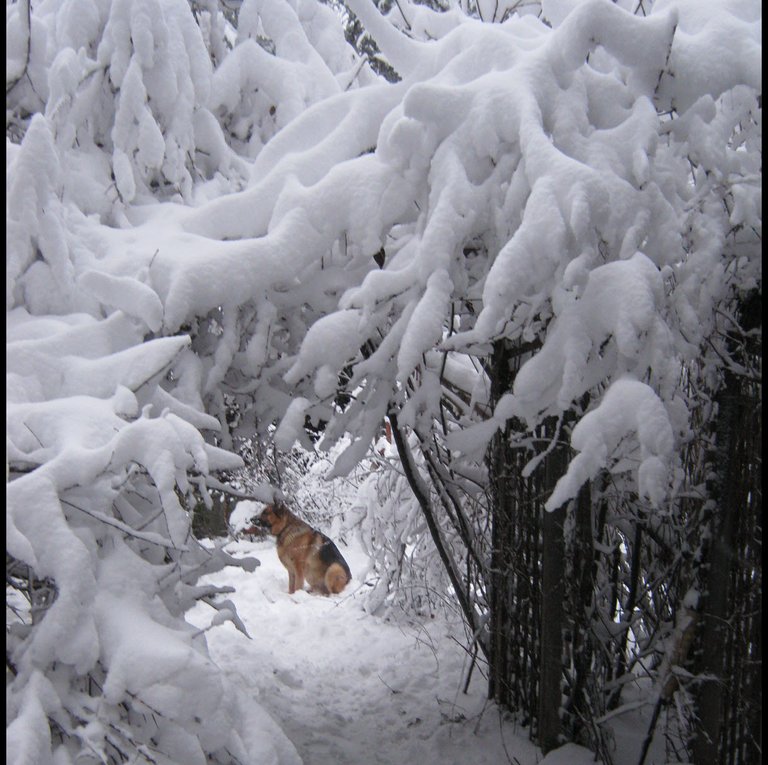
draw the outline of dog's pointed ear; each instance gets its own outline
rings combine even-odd
[[[277,517],[283,517],[287,511],[287,507],[278,501],[276,501],[272,506],[274,512]]]

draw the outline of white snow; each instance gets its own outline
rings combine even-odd
[[[243,540],[229,544],[226,549],[236,555],[255,555],[263,563],[253,574],[212,576],[207,581],[236,586],[232,596],[253,640],[228,625],[206,633],[211,655],[233,686],[262,705],[289,736],[306,765],[394,765],[416,762],[426,765],[499,765],[506,762],[505,747],[523,765],[534,765],[541,754],[513,724],[500,718],[498,710],[486,702],[484,682],[476,668],[468,695],[461,688],[470,661],[460,643],[465,639],[459,622],[438,615],[424,623],[396,623],[365,612],[367,557],[352,539],[349,546],[336,540],[353,573],[353,580],[339,596],[325,597],[303,591],[287,594],[287,573],[277,558],[274,540],[251,542]],[[189,614],[192,622],[203,628],[210,619],[210,608],[200,605]]]
[[[575,496],[581,485],[587,480],[595,477],[600,469],[608,464],[609,458],[618,459],[620,443],[627,437],[636,438],[640,448],[639,456],[634,458],[638,463],[637,485],[641,496],[647,496],[654,506],[659,506],[666,495],[669,481],[665,460],[671,457],[674,445],[673,430],[663,403],[649,386],[626,375],[613,383],[605,393],[598,407],[587,413],[574,427],[571,437],[571,444],[579,453],[571,462],[566,473],[558,482],[546,505],[547,510],[553,510]]]
[[[444,318],[453,288],[450,278],[445,270],[438,269],[429,276],[424,294],[416,305],[407,328],[402,338],[397,358],[398,378],[401,382],[405,382],[414,369],[421,364],[424,354],[436,345],[442,336]]]
[[[649,363],[647,348],[659,345],[664,349],[666,337],[658,316],[663,300],[663,290],[659,271],[649,259],[641,253],[592,269],[579,297],[566,293],[557,294],[561,305],[555,305],[556,318],[541,351],[521,368],[515,380],[514,389],[518,412],[532,424],[544,413],[566,410],[571,403],[601,380],[632,372],[640,375]]]
[[[529,733],[488,702],[481,666],[476,666],[466,694],[463,690],[470,664],[465,633],[457,613],[439,608],[421,617],[390,611],[386,617],[374,615],[378,603],[370,561],[356,532],[349,529],[350,499],[365,500],[367,489],[357,494],[310,478],[308,488],[336,498],[334,526],[339,534],[334,540],[351,567],[353,579],[340,595],[326,597],[303,591],[287,594],[287,573],[277,556],[274,538],[252,541],[247,536],[227,544],[225,549],[236,557],[255,556],[262,563],[253,573],[231,569],[203,578],[205,582],[236,587],[231,597],[251,639],[230,624],[206,632],[210,655],[236,691],[264,708],[290,739],[305,765],[400,765],[407,762],[423,765],[500,765],[509,761],[522,765],[586,765],[595,761],[593,752],[570,743],[543,757],[528,738]],[[626,765],[636,762],[647,719],[646,691],[641,686],[632,696],[632,708],[646,713],[629,720],[619,716],[613,724],[616,743],[615,764]],[[233,525],[242,530],[263,505],[248,501],[239,503],[231,516]],[[199,603],[188,615],[191,622],[203,630],[211,623],[211,607]],[[646,761],[651,765],[667,762],[656,740]]]
[[[298,358],[284,377],[287,383],[293,385],[302,377],[312,372],[316,372],[315,383],[315,390],[321,399],[335,394],[337,371],[358,354],[360,347],[366,338],[361,330],[361,312],[354,309],[344,310],[319,319],[308,331],[302,343]],[[322,375],[327,371],[331,375],[329,381]]]
[[[624,490],[663,511],[694,414],[681,386],[683,364],[697,360],[730,294],[762,284],[756,248],[731,234],[761,227],[761,7],[755,0],[648,0],[650,15],[635,14],[628,0],[547,0],[502,22],[514,0],[475,2],[483,21],[463,13],[468,0],[441,14],[402,0],[385,18],[369,0],[347,0],[403,81],[385,85],[347,44],[333,7],[310,0],[244,0],[238,30],[225,27],[217,2],[177,0],[68,0],[7,4],[7,551],[55,589],[55,599],[38,622],[12,616],[8,636],[19,673],[8,683],[8,736],[14,763],[72,763],[76,757],[104,760],[109,736],[126,723],[131,751],[159,745],[163,765],[215,762],[327,765],[369,762],[475,763],[536,762],[541,753],[486,701],[478,670],[467,695],[459,691],[467,663],[461,627],[442,613],[426,621],[385,621],[367,599],[369,563],[351,536],[345,546],[356,578],[341,597],[288,596],[272,543],[239,541],[228,548],[239,556],[255,551],[265,565],[245,574],[220,550],[200,550],[183,496],[215,471],[240,468],[226,423],[235,398],[243,434],[272,427],[279,448],[304,438],[304,418],[328,421],[320,447],[334,454],[330,475],[348,475],[379,438],[386,413],[402,404],[402,424],[430,428],[444,416],[443,381],[452,399],[452,417],[439,434],[482,482],[482,452],[494,432],[515,416],[532,431],[547,417],[561,417],[588,393],[591,399],[570,433],[575,455],[546,505],[554,510],[604,469],[625,475]],[[499,339],[529,346],[513,385],[489,414],[489,381],[481,366]],[[213,571],[208,582],[238,589],[211,614],[197,575]],[[335,406],[340,371],[354,359],[347,407]],[[543,760],[549,765],[582,762],[585,751],[570,745]],[[80,728],[63,744],[52,740],[49,721]],[[635,747],[620,742],[616,765],[634,761]],[[194,601],[200,633],[182,619]],[[411,529],[419,516],[403,502],[404,525]]]

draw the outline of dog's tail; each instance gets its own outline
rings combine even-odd
[[[341,592],[350,580],[349,572],[343,566],[338,563],[332,563],[327,569],[324,577],[325,585],[329,593],[333,594],[337,594]]]

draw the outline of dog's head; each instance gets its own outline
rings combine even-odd
[[[277,536],[285,527],[288,520],[288,512],[286,507],[278,503],[266,506],[259,516],[254,519],[258,524],[269,531],[272,535]]]

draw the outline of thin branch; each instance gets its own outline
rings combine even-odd
[[[394,0],[402,17],[406,25],[407,30],[410,32],[412,29],[412,25],[411,25],[402,8],[399,0]]]
[[[397,414],[392,411],[388,415],[392,428],[393,436],[407,480],[421,509],[433,540],[455,592],[465,619],[472,631],[477,635],[477,642],[487,659],[489,649],[481,634],[482,627],[477,625],[476,616],[470,602],[468,593],[457,571],[455,562],[447,549],[434,516],[429,498],[429,492],[419,474],[411,451],[406,442],[398,422]]]
[[[653,739],[657,723],[663,702],[662,694],[659,694],[655,704],[653,714],[645,737],[642,746],[638,763],[638,765],[643,765],[647,756],[648,750]]]
[[[363,67],[367,62],[366,58],[362,58],[358,66],[354,72],[347,85],[344,89],[345,92],[349,90],[360,73]]]
[[[60,502],[89,516],[107,525],[117,529],[129,536],[151,544],[181,552],[188,552],[189,548],[185,546],[179,546],[155,533],[141,532],[126,524],[97,511],[89,510],[74,504],[62,498],[58,498]]]
[[[22,26],[26,34],[26,46],[24,67],[17,77],[10,82],[6,87],[6,96],[8,96],[11,92],[27,74],[31,55],[31,4],[30,0],[19,0],[19,12],[22,22]]]

